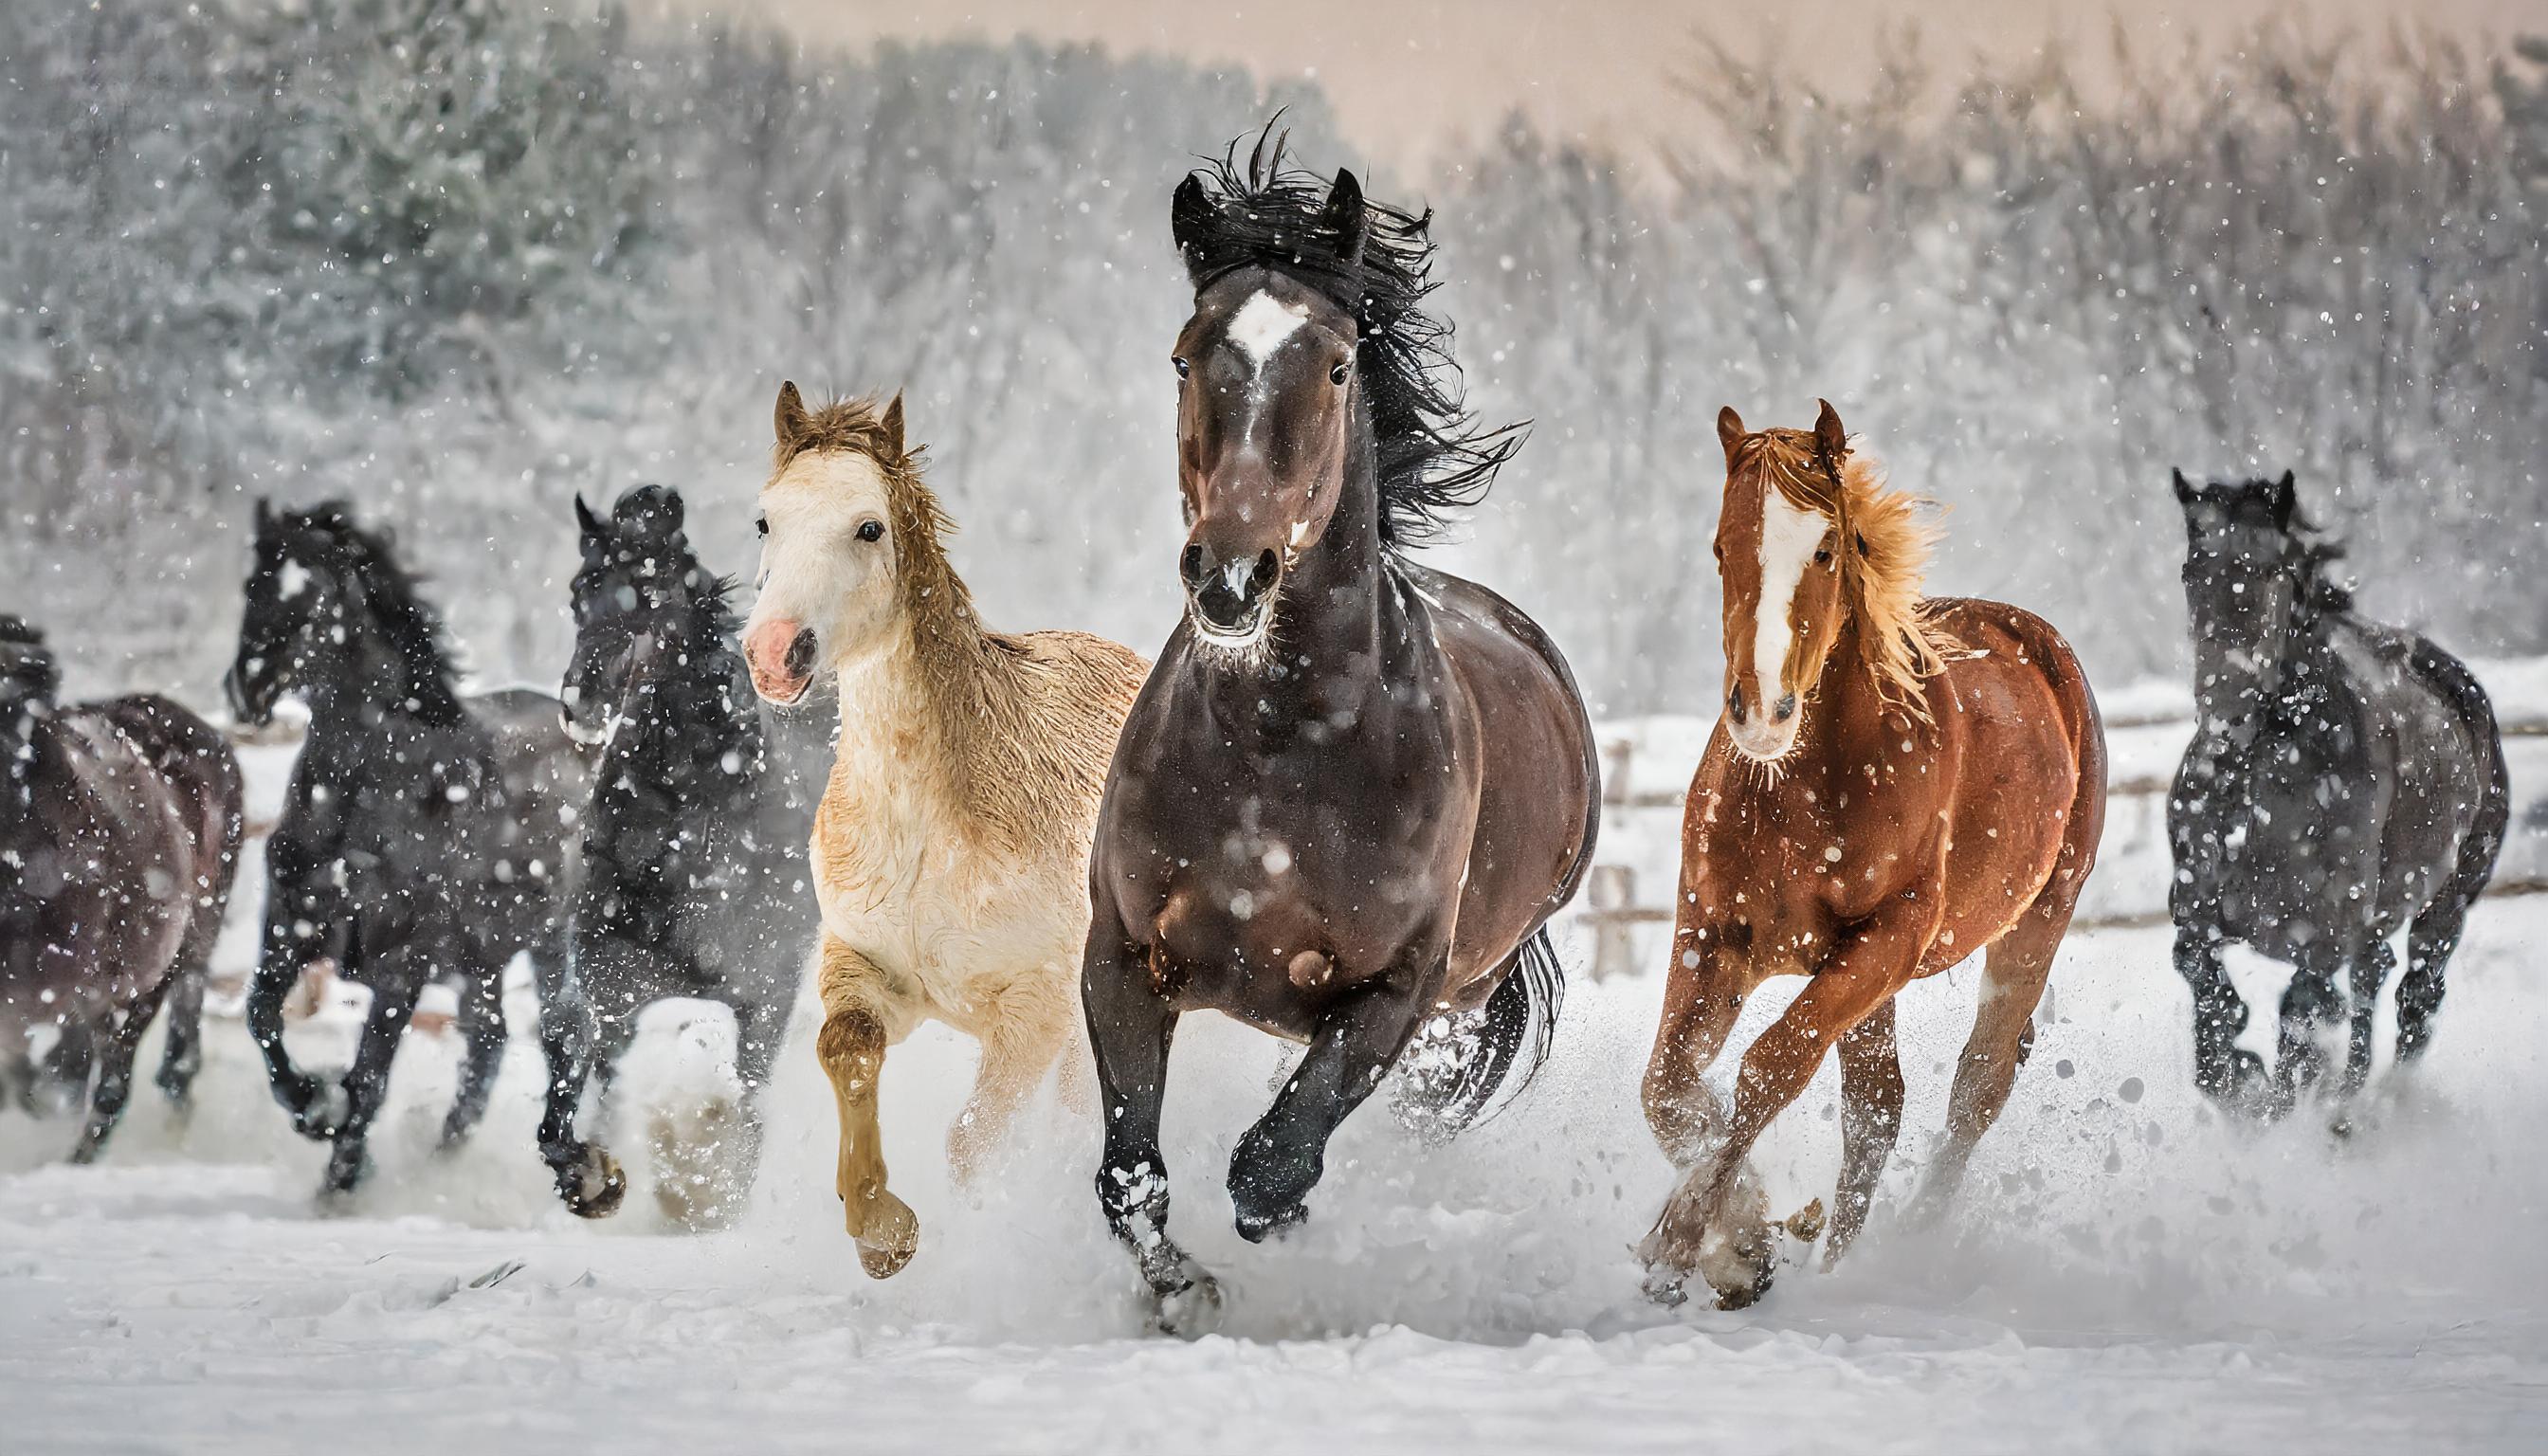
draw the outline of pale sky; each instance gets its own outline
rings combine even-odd
[[[1316,74],[1333,101],[1347,135],[1376,158],[1417,166],[1447,143],[1480,136],[1516,104],[1551,130],[1643,147],[1666,127],[1674,69],[1686,63],[1689,34],[1702,24],[1741,52],[1760,39],[1777,38],[1798,62],[1842,83],[1862,75],[1886,25],[1916,19],[1931,65],[1953,69],[1973,52],[2020,53],[2058,34],[2102,49],[2113,9],[2034,0],[656,0],[673,15],[720,13],[775,19],[809,39],[861,42],[880,37],[1034,36],[1242,64],[1264,78]],[[2528,0],[2140,0],[2128,6],[2136,46],[2170,46],[2196,26],[2208,39],[2233,34],[2275,14],[2300,13],[2321,24],[2379,31],[2412,17],[2462,35],[2548,29],[2548,2]]]

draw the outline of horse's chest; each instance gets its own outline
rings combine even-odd
[[[1074,953],[1085,926],[1084,880],[1075,865],[1058,875],[1047,866],[1018,865],[985,849],[918,792],[880,783],[871,792],[842,791],[838,782],[820,811],[813,852],[817,898],[829,933],[890,969],[917,979],[941,1000],[962,997],[959,981],[970,969],[994,965],[1005,975],[1022,960],[1045,960]]]

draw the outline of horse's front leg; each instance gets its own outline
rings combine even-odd
[[[1113,907],[1099,901],[1083,961],[1082,998],[1095,1061],[1105,1147],[1095,1189],[1112,1233],[1133,1253],[1154,1300],[1153,1320],[1163,1332],[1192,1337],[1211,1332],[1219,1323],[1223,1302],[1218,1285],[1168,1234],[1169,1187],[1167,1168],[1158,1140],[1167,1062],[1180,1013],[1152,976],[1141,951],[1125,940]]]
[[[368,1171],[367,1134],[385,1103],[394,1055],[408,1029],[428,973],[422,958],[411,952],[402,950],[369,961],[364,968],[374,994],[354,1062],[342,1080],[341,1116],[332,1132],[332,1145],[321,1191],[323,1197],[340,1197],[351,1192]]]
[[[1704,1076],[1723,1049],[1755,980],[1741,959],[1724,951],[1721,928],[1702,925],[1690,914],[1690,897],[1685,894],[1666,985],[1663,1013],[1641,1089],[1644,1113],[1661,1149],[1677,1168],[1685,1169],[1711,1156],[1723,1136],[1724,1110]]]
[[[570,1211],[585,1218],[602,1218],[616,1212],[624,1200],[628,1180],[619,1163],[603,1148],[582,1138],[575,1126],[594,1064],[601,1028],[586,982],[577,965],[552,947],[533,951],[541,1044],[548,1076],[543,1115],[537,1134],[540,1152],[552,1172],[560,1198]]]
[[[325,944],[328,906],[278,876],[269,882],[268,904],[258,961],[245,998],[245,1023],[261,1053],[274,1097],[291,1117],[296,1133],[322,1141],[332,1137],[341,1112],[326,1095],[326,1086],[294,1065],[284,1040],[284,1005]]]
[[[1425,1002],[1416,987],[1441,984],[1448,948],[1434,946],[1411,959],[1429,970],[1428,976],[1382,976],[1344,993],[1321,1018],[1305,1054],[1265,1115],[1243,1136],[1233,1150],[1229,1178],[1238,1233],[1256,1242],[1306,1217],[1305,1198],[1322,1175],[1324,1147],[1338,1126],[1380,1083],[1414,1031]]]
[[[1648,1267],[1648,1293],[1664,1303],[1678,1303],[1687,1274],[1700,1273],[1717,1295],[1720,1309],[1744,1309],[1767,1291],[1774,1270],[1774,1228],[1769,1220],[1766,1194],[1748,1172],[1749,1153],[1761,1133],[1807,1085],[1825,1053],[1907,983],[1939,921],[1940,894],[1934,883],[1889,900],[1876,914],[1842,936],[1827,963],[1810,978],[1805,989],[1745,1053],[1724,1135],[1710,1156],[1689,1168],[1637,1252]]]
[[[2249,1012],[2227,974],[2218,929],[2201,917],[2179,912],[2173,950],[2174,965],[2192,992],[2195,1073],[2198,1089],[2224,1109],[2244,1113],[2260,1112],[2265,1105],[2267,1076],[2261,1056],[2234,1044],[2249,1022]]]
[[[888,1190],[877,1111],[878,1085],[888,1042],[887,1011],[897,997],[882,969],[853,948],[825,934],[819,984],[825,1017],[816,1044],[818,1056],[835,1090],[840,1127],[836,1189],[844,1207],[845,1228],[857,1242],[863,1266],[871,1277],[882,1279],[901,1271],[916,1251],[920,1226],[910,1207]]]
[[[1069,1042],[1067,998],[1052,994],[1060,967],[1047,963],[1026,968],[1019,980],[976,1015],[976,1034],[981,1052],[973,1091],[948,1138],[950,1169],[959,1187],[969,1187],[1008,1134],[1020,1110],[1042,1082],[1060,1048]]]

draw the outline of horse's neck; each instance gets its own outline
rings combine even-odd
[[[1845,616],[1812,693],[1796,753],[1816,756],[1821,762],[1838,763],[1856,747],[1899,737],[1887,731],[1886,717],[1901,710],[1883,694],[1860,618],[1854,611]]]
[[[2234,757],[2252,746],[2268,725],[2309,715],[2335,676],[2332,636],[2338,613],[2304,600],[2294,617],[2291,629],[2242,671],[2223,657],[2221,667],[2234,671],[2216,673],[2196,686],[2198,736],[2217,757]]]
[[[361,727],[371,718],[408,718],[431,724],[454,723],[465,717],[446,663],[436,654],[418,661],[400,647],[370,611],[345,611],[340,619],[345,639],[334,655],[333,672],[313,682],[307,691],[315,731],[319,725]]]
[[[638,728],[615,737],[611,754],[615,767],[685,800],[732,798],[748,788],[763,767],[765,745],[758,711],[732,689],[739,677],[739,662],[725,643],[713,640],[703,648],[691,646],[684,680],[665,684]]]
[[[891,645],[842,677],[839,686],[841,724],[836,774],[857,762],[875,765],[873,772],[893,774],[902,788],[925,787],[947,808],[962,804],[962,787],[974,772],[998,772],[982,765],[986,735],[995,730],[992,697],[1011,688],[999,678],[976,620],[948,611],[927,622],[915,622],[907,613],[897,625]],[[891,763],[878,763],[875,750]]]

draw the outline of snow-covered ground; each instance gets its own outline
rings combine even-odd
[[[2381,1075],[2376,1119],[2346,1142],[2310,1120],[2263,1132],[2224,1125],[2190,1091],[2184,997],[2157,932],[2106,932],[2067,949],[2035,1057],[1951,1228],[1913,1235],[1886,1216],[1837,1274],[1799,1264],[1750,1313],[1663,1312],[1642,1303],[1629,1253],[1670,1180],[1636,1111],[1636,1083],[1660,989],[1644,977],[1578,988],[1551,1067],[1521,1106],[1448,1149],[1425,1150],[1369,1108],[1343,1131],[1308,1226],[1270,1248],[1237,1241],[1219,1174],[1285,1056],[1275,1043],[1205,1018],[1178,1044],[1168,1129],[1181,1231],[1229,1283],[1228,1333],[1190,1346],[1141,1336],[1131,1271],[1105,1235],[1089,1190],[1095,1131],[1047,1101],[982,1187],[951,1190],[939,1152],[972,1060],[960,1039],[930,1031],[894,1056],[885,1081],[887,1133],[897,1184],[924,1218],[924,1251],[900,1278],[871,1284],[834,1222],[831,1103],[802,1045],[783,1059],[766,1174],[738,1227],[705,1236],[673,1232],[642,1194],[614,1223],[582,1225],[553,1204],[531,1144],[537,1047],[517,1038],[487,1128],[456,1156],[430,1150],[454,1057],[448,1039],[411,1038],[378,1148],[379,1176],[342,1215],[313,1208],[321,1150],[289,1135],[235,1022],[216,1021],[197,1113],[184,1128],[145,1093],[101,1167],[55,1166],[70,1127],[0,1118],[0,1445],[11,1451],[364,1449],[851,1450],[1914,1449],[2538,1449],[2548,1415],[2548,986],[2533,965],[2548,907],[2529,899],[2480,909],[2430,1064],[2410,1093]],[[1970,1017],[1969,967],[1904,998],[1911,1130],[1887,1191],[1901,1199],[1940,1121],[1949,1060]],[[728,1037],[720,1014],[669,1008],[650,1029],[635,1079],[678,1101],[714,1076]],[[1782,1207],[1827,1189],[1837,1160],[1829,1070],[1765,1144]]]

